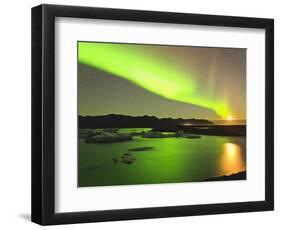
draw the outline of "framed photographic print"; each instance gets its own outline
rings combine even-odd
[[[71,6],[41,5],[32,9],[32,221],[43,225],[169,217],[273,210],[274,205],[274,91],[274,21],[269,19],[145,11]]]

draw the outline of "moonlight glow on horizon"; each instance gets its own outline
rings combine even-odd
[[[129,81],[148,91],[170,100],[187,103],[213,110],[222,118],[226,118],[231,113],[230,106],[224,98],[217,98],[213,96],[212,90],[205,90],[203,94],[196,74],[191,70],[189,71],[183,70],[178,66],[163,59],[158,59],[136,48],[136,45],[106,43],[84,42],[78,42],[78,55],[79,63],[87,65],[102,70],[111,74]]]

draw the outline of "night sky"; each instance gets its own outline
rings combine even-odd
[[[80,115],[92,115],[119,114],[136,116],[149,115],[160,117],[185,118],[224,119],[231,115],[234,119],[246,119],[246,49],[216,48],[177,46],[147,45],[103,43],[87,42],[78,42],[78,98]]]

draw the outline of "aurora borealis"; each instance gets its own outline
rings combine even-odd
[[[213,119],[223,119],[230,115],[237,119],[246,119],[246,49],[213,48],[178,46],[150,45],[106,43],[86,42],[78,42],[78,58],[79,64],[78,69],[79,91],[79,114],[86,115],[99,115],[107,113],[122,113],[128,115],[154,115],[160,117],[191,117]]]

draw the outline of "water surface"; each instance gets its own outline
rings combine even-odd
[[[90,144],[83,142],[85,141],[79,138],[79,152],[78,156],[79,160],[78,180],[79,186],[94,186],[117,185],[139,184],[162,183],[188,182],[201,181],[209,178],[241,172],[246,170],[246,137],[240,137],[204,136],[198,139],[178,138],[174,137],[170,138],[144,138],[137,136],[131,141],[111,143],[94,143]],[[121,161],[121,156],[125,153],[130,153],[137,159],[131,164],[126,164]],[[141,148],[143,147],[154,147],[141,151],[130,151],[127,149]],[[123,132],[127,132],[124,128]]]

